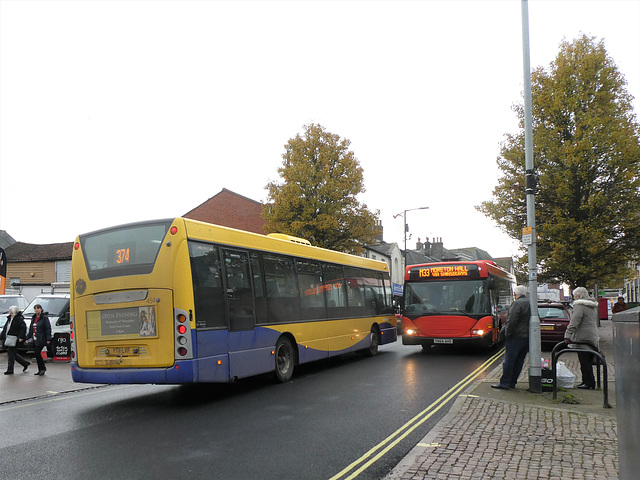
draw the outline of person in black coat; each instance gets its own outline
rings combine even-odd
[[[14,372],[14,365],[16,361],[23,366],[23,372],[25,372],[30,364],[30,362],[17,353],[17,346],[23,344],[25,338],[26,328],[24,319],[17,306],[11,306],[9,310],[9,314],[6,322],[0,335],[0,340],[4,343],[7,348],[8,361],[7,370],[3,373],[6,375],[12,375]],[[12,346],[6,345],[6,339],[8,335],[17,337],[17,344]]]
[[[492,388],[505,389],[515,388],[519,376],[522,370],[527,353],[529,349],[529,324],[531,315],[530,302],[526,296],[527,288],[518,284],[514,289],[515,300],[511,306],[508,314],[508,318],[505,327],[506,338],[505,343],[505,354],[503,362],[503,374],[498,384],[491,385]]]
[[[51,326],[50,321],[46,314],[39,303],[34,306],[35,312],[32,318],[30,326],[25,340],[32,338],[34,343],[34,350],[36,359],[38,366],[38,371],[33,375],[44,375],[46,369],[42,355],[42,350],[51,344]]]

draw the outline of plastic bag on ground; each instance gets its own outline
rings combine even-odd
[[[574,388],[575,384],[575,376],[566,366],[563,361],[558,361],[556,365],[556,369],[557,387],[566,388]]]

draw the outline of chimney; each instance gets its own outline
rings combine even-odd
[[[429,240],[429,236],[425,238],[424,246],[425,252],[423,253],[427,256],[431,256],[431,253],[432,245]]]
[[[375,237],[374,237],[376,245],[377,244],[379,244],[383,242],[383,228],[382,224],[380,220],[376,220],[374,227],[373,226]]]
[[[438,260],[442,260],[444,255],[444,251],[443,247],[442,238],[440,237],[438,238],[434,238],[434,241],[431,248],[431,256],[436,259]]]

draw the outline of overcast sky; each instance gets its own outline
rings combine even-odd
[[[225,188],[260,202],[267,199],[266,183],[277,178],[285,143],[313,122],[351,141],[351,148],[363,168],[366,192],[361,199],[373,210],[380,210],[386,241],[404,244],[402,218],[393,215],[425,205],[429,210],[407,212],[411,248],[418,239],[441,237],[447,249],[478,246],[496,257],[514,254],[518,246],[473,207],[490,198],[499,173],[495,162],[505,133],[517,133],[517,121],[511,105],[522,102],[523,64],[521,1],[286,1],[282,2],[162,1],[0,1],[0,227],[18,241],[37,244],[73,241],[78,234],[122,223],[183,215]],[[627,80],[637,113],[640,103],[640,0],[528,1],[531,68],[550,66],[564,38],[570,41],[584,33],[604,40],[607,51]]]

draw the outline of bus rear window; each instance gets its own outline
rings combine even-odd
[[[100,231],[81,236],[80,241],[90,280],[120,276],[146,274],[152,271],[159,251],[166,234],[171,224],[171,220],[160,223],[147,223],[114,228]]]

